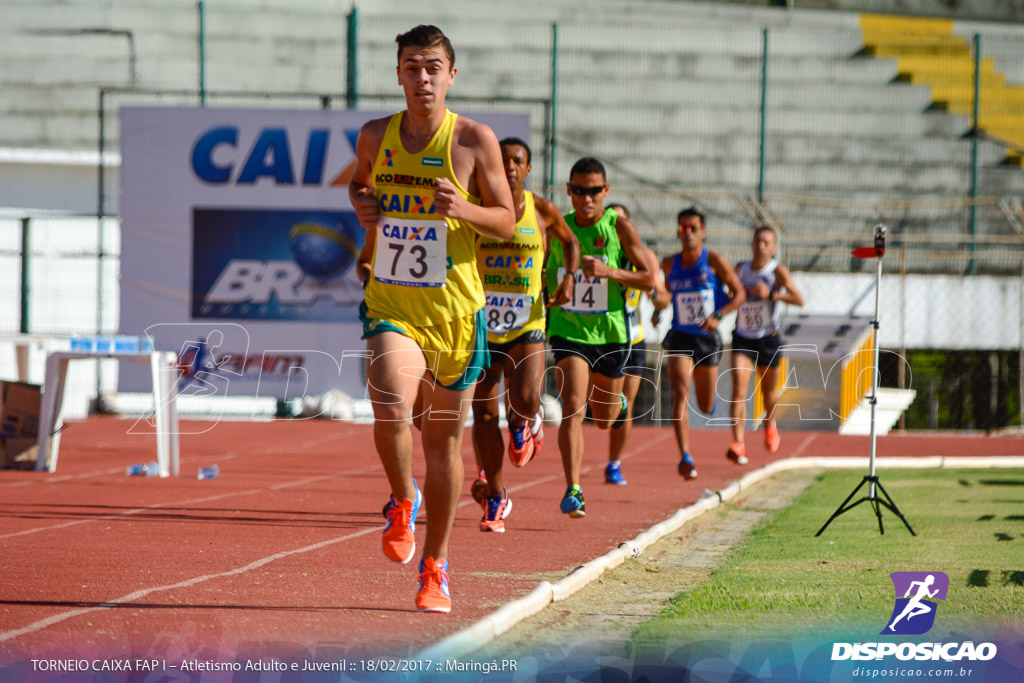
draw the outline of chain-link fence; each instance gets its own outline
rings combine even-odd
[[[812,20],[759,14],[741,23],[707,15],[697,22],[666,7],[664,18],[638,12],[613,20],[595,13],[570,20],[523,20],[512,15],[437,10],[431,18],[453,38],[459,71],[451,101],[455,110],[529,110],[534,158],[532,185],[569,210],[563,189],[571,164],[582,155],[598,156],[608,168],[612,199],[628,203],[645,240],[663,255],[678,249],[674,226],[678,210],[694,203],[708,216],[709,244],[733,263],[748,257],[751,226],[769,224],[780,234],[780,256],[808,295],[808,313],[868,313],[871,274],[849,256],[850,248],[866,241],[877,221],[891,228],[883,289],[882,346],[906,357],[910,366],[883,363],[883,385],[916,387],[919,397],[905,417],[908,428],[993,428],[1021,422],[1021,281],[1024,238],[1021,101],[1017,84],[1024,83],[1024,33],[1012,26],[911,22],[825,13]],[[0,147],[117,151],[119,107],[129,104],[389,109],[403,106],[394,76],[395,35],[421,20],[400,10],[305,0],[298,5],[268,0],[256,8],[242,0],[104,3],[2,0],[7,20],[1,28]],[[20,211],[0,220],[0,332],[111,332],[117,330],[117,189],[105,181],[97,190],[96,212],[103,220]],[[21,263],[28,263],[31,288],[22,307]],[[24,218],[30,223],[30,248],[22,249]]]

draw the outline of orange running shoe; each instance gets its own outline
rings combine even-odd
[[[534,458],[538,455],[541,449],[544,440],[543,419],[542,412],[538,411],[536,414],[534,424],[536,424],[537,428],[533,435],[533,440],[535,445]]]
[[[505,533],[504,519],[508,516],[512,508],[512,502],[508,496],[506,491],[503,490],[502,494],[493,496],[487,496],[483,508],[483,515],[480,525],[480,530],[486,532]]]
[[[739,465],[743,465],[747,464],[748,460],[745,454],[745,444],[738,442],[733,442],[728,450],[726,454],[727,458]]]
[[[510,434],[508,451],[511,463],[516,467],[523,467],[532,459],[536,451],[535,446],[534,438],[530,430],[530,424],[527,423],[517,428],[510,429]]]
[[[781,443],[781,440],[778,429],[774,422],[765,427],[765,446],[770,453],[774,453],[778,451]]]
[[[451,609],[451,599],[448,587],[447,560],[436,561],[434,558],[424,557],[420,564],[420,587],[415,600],[417,610],[424,612],[450,613]]]
[[[396,501],[392,495],[390,508],[386,508],[387,521],[382,536],[382,549],[385,556],[390,560],[404,564],[408,563],[414,555],[416,547],[415,538],[415,524],[418,511],[422,503],[422,495],[417,486],[415,501],[407,499]]]

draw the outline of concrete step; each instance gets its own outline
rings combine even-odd
[[[572,48],[560,44],[559,65],[560,76],[569,77],[593,75],[595,68],[647,78],[686,78],[728,81],[760,79],[761,54],[743,55],[697,52],[677,40],[658,52],[647,47],[645,52],[623,53],[594,47]],[[874,84],[889,82],[896,76],[895,60],[854,59],[847,56],[833,57],[822,55],[769,55],[769,77],[780,82]],[[491,42],[478,46],[459,44],[456,58],[462,74],[468,70],[526,72],[542,80],[551,72],[550,36],[542,32],[531,34],[535,41],[516,41],[515,37],[507,38],[517,52],[515,63],[511,65],[503,53],[494,50]],[[360,46],[360,67],[362,73],[394,72],[394,44],[391,40],[383,42],[363,42]]]
[[[5,144],[15,146],[52,148],[53,149],[96,149],[98,137],[98,125],[95,115],[90,118],[78,114],[64,115],[59,114],[43,116],[36,114],[5,114],[3,122],[3,137]],[[116,144],[118,127],[116,112],[112,112],[107,119],[107,134],[110,146],[114,148]]]
[[[637,75],[632,66],[624,68],[620,55],[616,55],[617,67],[604,69],[597,65],[577,65],[577,72],[571,62],[560,61],[558,93],[560,100],[590,102],[593,96],[592,73],[601,70],[604,83],[624,101],[641,103],[649,107],[692,107],[693,102],[699,102],[702,109],[722,107],[756,109],[760,106],[761,94],[760,75],[753,71],[743,78],[723,77],[710,71],[697,78],[684,75],[667,76]],[[902,85],[889,86],[882,82],[875,83],[845,82],[813,83],[801,81],[785,81],[778,77],[769,83],[768,110],[814,109],[820,111],[833,111],[916,114],[927,108],[932,101],[927,88]],[[546,98],[550,96],[550,70],[545,55],[534,55],[524,59],[523,65],[495,64],[490,68],[475,60],[459,71],[453,92],[478,96],[507,96],[511,91],[521,96]],[[394,78],[394,67],[380,62],[360,68],[362,84],[379,84],[384,91]]]
[[[759,116],[756,109],[737,107],[720,107],[713,110],[687,109],[667,105],[641,108],[617,103],[606,103],[597,108],[590,103],[561,101],[558,112],[560,133],[583,134],[600,136],[618,133],[624,127],[651,131],[684,130],[694,135],[748,133],[758,130]],[[809,101],[800,109],[777,109],[767,117],[768,135],[805,134],[825,136],[841,131],[850,136],[876,137],[881,130],[911,137],[942,136],[950,137],[959,136],[968,130],[968,117],[934,112],[912,116],[905,112],[885,112],[881,113],[822,110]]]
[[[970,159],[970,140],[960,139],[892,137],[850,138],[837,135],[793,135],[768,137],[766,150],[768,163],[789,162],[828,162],[836,165],[849,164],[888,164],[912,168],[920,165],[957,163],[966,164]],[[758,159],[759,137],[754,133],[698,136],[669,134],[657,139],[642,133],[625,131],[600,141],[601,153],[613,158],[654,160],[724,158],[749,161]],[[978,148],[982,165],[1001,163],[1006,153],[1002,145],[988,144]]]
[[[690,24],[697,22],[730,26],[748,24],[777,26],[798,25],[859,30],[859,14],[851,12],[804,10],[789,12],[781,9],[735,4],[686,3],[673,0],[591,0],[587,6],[587,14],[593,19],[615,19],[621,23],[646,21],[664,23],[668,21]],[[438,17],[472,16],[508,20],[529,16],[546,21],[578,21],[581,15],[579,4],[565,0],[523,0],[513,5],[482,3],[471,0],[447,0],[443,5],[432,8]],[[360,8],[364,17],[377,16],[397,17],[406,20],[422,16],[422,4],[416,0],[391,0],[386,3],[370,3]]]

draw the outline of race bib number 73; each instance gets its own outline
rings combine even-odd
[[[423,220],[382,217],[377,234],[373,269],[374,277],[377,281],[396,285],[418,287],[439,287],[445,285],[447,274],[447,223],[443,220]]]

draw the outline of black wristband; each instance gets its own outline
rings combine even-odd
[[[714,317],[716,320],[721,321],[723,317],[723,315],[720,310],[715,310],[711,315],[710,317]]]
[[[570,274],[575,282],[577,279],[577,271],[566,271],[565,276],[570,276]]]

